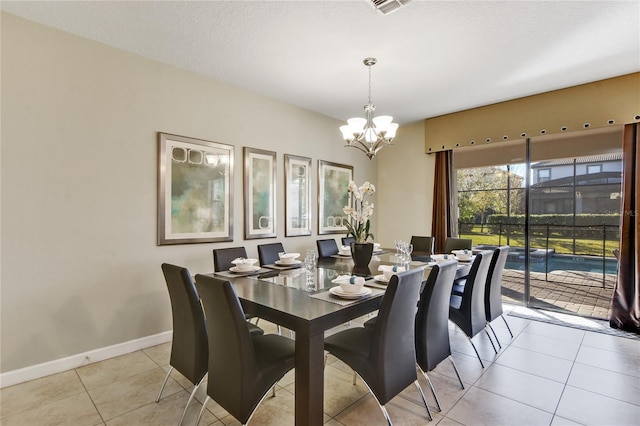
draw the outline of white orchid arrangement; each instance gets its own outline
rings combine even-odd
[[[347,236],[353,236],[357,243],[364,243],[369,238],[375,238],[370,232],[370,218],[373,214],[374,204],[365,200],[364,197],[375,193],[375,186],[368,181],[364,182],[362,186],[358,187],[354,181],[350,181],[347,190],[351,195],[351,205],[344,207],[343,212],[350,218],[346,225],[348,231]]]

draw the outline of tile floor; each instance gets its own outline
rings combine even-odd
[[[465,384],[465,389],[461,389],[449,362],[445,361],[429,374],[440,399],[442,411],[435,411],[435,403],[424,378],[419,379],[435,416],[430,423],[415,387],[409,387],[386,406],[395,425],[640,425],[640,341],[510,316],[506,317],[516,337],[511,338],[501,320],[496,320],[494,325],[502,346],[497,356],[493,351],[485,334],[473,338],[487,368],[482,369],[466,337],[456,330],[451,331],[453,355]],[[192,386],[178,374],[172,374],[159,403],[154,402],[168,366],[170,345],[164,344],[108,360],[3,389],[0,394],[1,413],[0,422],[3,426],[24,425],[176,425]],[[331,356],[325,371],[325,424],[330,425],[385,425],[384,417],[360,380],[353,387],[351,370]],[[276,398],[267,397],[252,419],[252,425],[292,425],[294,412],[293,374],[289,373],[279,384]],[[210,402],[201,425],[238,425],[236,421],[215,403]],[[185,424],[192,425],[202,404],[197,401],[190,407]],[[275,332],[275,327],[263,321],[259,324],[269,332]],[[204,398],[204,385],[196,396],[201,402]]]

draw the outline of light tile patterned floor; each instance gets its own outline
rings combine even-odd
[[[429,422],[415,387],[409,387],[386,406],[395,425],[592,425],[640,425],[640,341],[515,317],[506,316],[515,336],[510,337],[502,320],[496,320],[494,325],[502,346],[497,356],[483,333],[473,339],[487,368],[482,369],[466,337],[456,330],[451,330],[453,354],[466,387],[462,390],[449,363],[445,361],[429,374],[440,399],[442,411],[438,412],[425,380],[420,380],[434,414],[433,422]],[[170,344],[164,344],[119,357],[7,388],[1,389],[1,425],[47,425],[176,425],[192,385],[178,374],[173,374],[159,404],[154,401],[168,366]],[[351,384],[351,369],[330,356],[325,372],[325,424],[333,426],[346,425],[386,425],[384,418],[363,383]],[[279,384],[276,398],[267,397],[250,423],[254,425],[292,425],[294,412],[293,374],[289,373]],[[209,403],[202,425],[238,425],[236,421],[215,403]],[[189,411],[185,424],[192,425],[201,406],[197,400]],[[262,321],[260,325],[274,333],[275,327]],[[196,396],[201,402],[204,398],[204,386]],[[359,326],[358,320],[351,326]]]

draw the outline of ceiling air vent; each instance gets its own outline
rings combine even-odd
[[[380,13],[384,15],[392,12],[396,10],[402,6],[410,2],[412,0],[366,0],[372,3],[375,9]]]

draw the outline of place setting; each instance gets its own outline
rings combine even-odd
[[[373,276],[375,282],[383,284],[388,284],[392,276],[398,273],[403,272],[407,269],[401,266],[393,265],[380,265],[377,270],[383,273]]]
[[[300,253],[292,253],[282,252],[278,254],[279,259],[273,264],[264,265],[265,268],[280,270],[285,270],[299,268],[303,265],[303,261],[299,259]]]
[[[471,250],[467,249],[463,249],[459,250],[453,250],[452,252],[454,256],[454,258],[460,262],[467,263],[468,263],[472,262],[475,258],[475,256],[473,255]]]
[[[341,258],[351,258],[352,254],[351,251],[351,247],[348,245],[340,245],[342,246],[338,246],[338,252],[336,256],[336,257]]]
[[[311,297],[338,304],[345,305],[355,301],[372,295],[376,295],[382,292],[381,290],[375,289],[365,286],[366,281],[365,277],[353,275],[340,275],[330,282],[338,285],[330,288],[328,291],[314,294],[309,296]]]
[[[236,258],[231,262],[234,266],[230,267],[228,271],[224,271],[216,272],[216,274],[223,275],[228,277],[232,277],[252,275],[267,271],[256,264],[259,260],[251,258]]]

